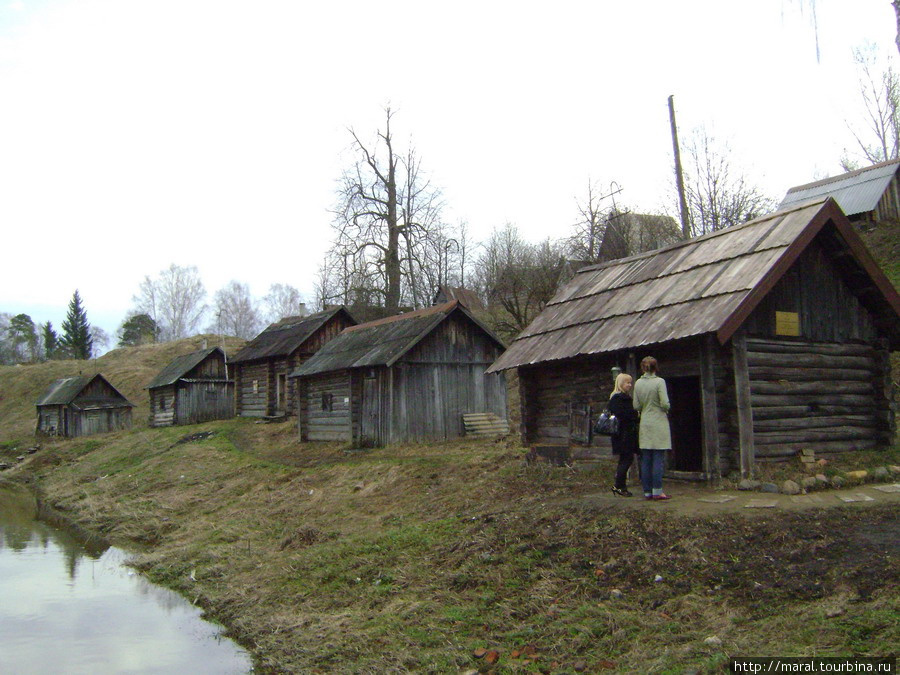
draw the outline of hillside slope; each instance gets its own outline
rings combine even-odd
[[[102,374],[128,399],[136,406],[133,412],[134,427],[146,426],[149,409],[148,393],[144,388],[162,368],[178,356],[209,346],[222,345],[223,338],[213,335],[201,335],[172,342],[120,348],[111,351],[96,359],[51,361],[35,364],[0,367],[0,443],[19,442],[34,434],[36,419],[35,403],[54,380],[68,376]],[[224,338],[224,344],[227,354],[235,353],[246,341],[236,338]]]

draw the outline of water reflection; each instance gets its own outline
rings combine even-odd
[[[246,653],[229,640],[222,638],[217,627],[200,619],[200,611],[177,594],[151,583],[122,564],[127,555],[98,541],[81,541],[71,533],[36,520],[36,504],[28,495],[0,488],[0,661],[2,673],[64,673],[71,675],[106,673],[142,675],[180,673],[223,675],[251,673],[251,662]]]

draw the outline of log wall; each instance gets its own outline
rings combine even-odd
[[[263,417],[269,414],[267,410],[267,393],[269,389],[269,362],[264,361],[242,363],[235,366],[236,372],[236,411],[240,416],[249,417]]]
[[[150,412],[148,421],[149,427],[155,427],[170,426],[175,424],[175,408],[176,402],[174,385],[164,387],[160,387],[149,390],[150,406]]]
[[[756,454],[759,459],[777,459],[793,456],[806,447],[823,453],[870,449],[887,444],[892,436],[891,390],[885,383],[886,366],[884,352],[866,344],[841,344],[768,339],[747,339],[747,349]]]
[[[300,432],[302,440],[317,441],[351,441],[350,390],[350,375],[348,371],[340,371],[335,373],[331,373],[305,378],[302,387],[305,394],[305,404],[298,418],[298,424],[302,426]]]

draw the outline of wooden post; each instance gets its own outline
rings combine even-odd
[[[294,378],[296,381],[295,385],[297,393],[297,400],[296,405],[298,430],[301,443],[309,440],[308,435],[309,426],[308,421],[308,378]]]
[[[670,121],[675,163],[676,185],[679,197],[682,232],[685,240],[689,239],[691,234],[690,229],[690,216],[686,200],[682,168],[680,156],[680,151],[677,134],[677,127],[675,119],[674,102],[674,96],[670,95],[668,98]]]
[[[734,373],[738,422],[741,474],[743,478],[752,478],[755,471],[755,454],[750,384],[747,356],[746,337],[743,329],[739,329],[732,337],[733,369]]]
[[[716,341],[712,334],[703,337],[700,348],[701,395],[702,409],[702,426],[704,443],[706,471],[709,479],[713,484],[718,484],[721,478],[717,404],[714,374]]]

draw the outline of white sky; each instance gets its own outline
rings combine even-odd
[[[398,111],[393,126],[397,140],[412,139],[433,182],[444,190],[449,222],[467,221],[476,241],[510,221],[530,240],[562,236],[576,219],[575,199],[584,195],[589,180],[624,187],[616,202],[649,213],[670,207],[673,159],[666,97],[674,93],[681,140],[701,124],[731,145],[736,163],[764,190],[779,199],[790,186],[837,173],[842,150],[853,145],[844,121],[859,115],[851,48],[870,42],[891,54],[896,24],[889,0],[818,0],[820,60],[817,64],[813,26],[797,0],[688,0],[513,2],[331,2],[194,0],[0,0],[0,311],[29,313],[36,323],[50,320],[59,328],[73,290],[79,288],[90,320],[113,335],[141,281],[173,263],[198,266],[210,296],[232,278],[247,283],[260,298],[274,282],[292,284],[312,300],[314,274],[328,245],[336,179],[350,162],[348,126],[369,137],[382,122],[386,103]]]

